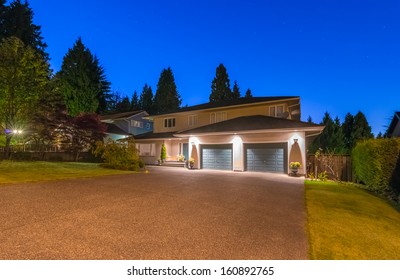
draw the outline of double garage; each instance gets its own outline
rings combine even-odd
[[[282,173],[286,173],[288,153],[287,143],[259,143],[255,144],[243,144],[244,158],[244,168],[246,171],[269,172]],[[200,145],[201,168],[205,169],[228,170],[233,170],[233,149],[232,144],[226,144],[222,145]]]

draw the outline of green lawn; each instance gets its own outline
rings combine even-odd
[[[88,163],[64,162],[30,162],[8,161],[0,161],[0,184],[36,181],[53,180],[60,179],[84,177],[99,176],[103,175],[132,173],[132,172],[109,169],[102,168],[98,164]]]
[[[364,191],[350,184],[327,183],[306,181],[306,201],[308,216],[308,226],[310,245],[309,255],[311,259],[326,260],[382,260],[391,259],[400,260],[400,213],[385,201]]]

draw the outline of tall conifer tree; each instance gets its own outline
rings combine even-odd
[[[60,87],[63,94],[68,112],[70,115],[75,116],[82,112],[91,113],[95,112],[102,113],[107,110],[107,95],[110,90],[110,83],[107,79],[103,68],[99,63],[99,61],[82,42],[80,37],[75,43],[72,49],[69,49],[67,54],[63,57],[63,63],[60,72],[57,74],[60,82]]]
[[[177,89],[175,82],[174,76],[170,67],[166,68],[168,69],[163,69],[160,75],[159,82],[158,80],[157,88],[154,99],[154,102],[156,113],[160,114],[167,113],[175,111],[180,108],[182,101]]]
[[[154,106],[154,98],[151,86],[149,86],[146,84],[145,84],[142,91],[139,101],[139,106],[141,110],[145,110],[150,115],[155,113]]]
[[[43,39],[41,35],[41,26],[33,24],[33,18],[34,14],[27,1],[23,3],[19,0],[14,0],[16,1],[11,2],[9,6],[5,6],[3,1],[0,2],[0,41],[4,38],[15,37],[19,38],[26,46],[30,46],[34,49],[47,61],[49,60],[48,55],[45,50],[47,46]]]
[[[216,102],[228,99],[231,95],[230,82],[227,71],[224,65],[220,64],[216,69],[216,75],[212,82],[211,89],[211,93],[209,97],[210,102]]]
[[[239,99],[241,94],[240,93],[240,89],[238,85],[236,80],[235,79],[232,92],[231,99]]]

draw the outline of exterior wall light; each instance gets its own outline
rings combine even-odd
[[[296,138],[292,140],[294,140],[294,143],[298,143],[298,139]]]

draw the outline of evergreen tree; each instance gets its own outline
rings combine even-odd
[[[10,37],[2,41],[0,45],[0,125],[6,133],[6,140],[5,157],[8,157],[9,148],[13,135],[12,131],[16,129],[25,129],[27,125],[39,104],[38,101],[41,95],[46,89],[49,83],[50,69],[44,59],[32,47],[26,47],[22,41],[15,37]]]
[[[216,75],[212,82],[211,89],[211,93],[209,97],[210,102],[216,102],[228,99],[231,95],[230,82],[227,71],[223,64],[220,64],[216,69]]]
[[[116,104],[116,111],[121,113],[124,112],[129,112],[131,107],[131,104],[128,97],[124,97],[120,102]]]
[[[139,102],[139,98],[136,90],[135,90],[131,100],[131,104],[130,109],[132,111],[140,110]]]
[[[232,94],[231,98],[234,99],[239,99],[241,95],[240,93],[240,89],[238,85],[236,80],[235,79],[233,87]]]
[[[107,81],[104,70],[96,56],[93,56],[89,49],[85,47],[80,37],[74,45],[63,58],[63,63],[60,72],[57,74],[60,82],[60,87],[64,97],[68,112],[70,115],[75,116],[83,112],[90,113],[96,112],[99,113],[104,113],[107,109],[107,95],[110,90],[110,83]]]
[[[160,114],[167,113],[175,111],[181,107],[182,100],[179,94],[175,83],[174,76],[170,67],[167,69],[163,69],[160,75],[159,82],[158,80],[157,88],[154,99],[154,104],[156,113]]]
[[[146,84],[145,84],[142,91],[139,101],[139,106],[141,110],[145,110],[150,115],[155,113],[154,106],[154,99],[152,90],[151,86],[149,86]]]
[[[252,98],[253,97],[252,94],[251,90],[249,89],[248,88],[245,94],[245,98]]]
[[[308,123],[312,124],[313,123],[312,118],[311,116],[308,116],[307,120],[307,124]]]
[[[310,152],[315,153],[318,149],[322,149],[323,152],[344,153],[344,139],[342,130],[338,116],[333,120],[328,112],[326,112],[323,118],[322,124],[325,125],[325,128],[322,132],[314,141],[310,148]]]
[[[368,122],[364,114],[360,111],[354,116],[354,125],[352,133],[352,137],[351,137],[353,142],[352,144],[352,148],[355,147],[356,143],[361,140],[369,139],[374,137],[372,133],[371,127],[370,127]]]
[[[351,153],[353,146],[353,141],[352,136],[353,138],[354,121],[354,117],[351,113],[347,113],[345,117],[345,119],[342,125],[342,132],[343,130],[345,148],[347,153]]]
[[[30,46],[36,50],[46,61],[50,60],[45,50],[47,46],[43,41],[43,37],[41,35],[41,27],[33,23],[33,18],[34,14],[27,1],[22,4],[20,0],[16,0],[11,2],[9,6],[5,6],[3,1],[0,2],[0,23],[0,40],[6,38],[12,37],[16,37],[20,39],[26,46]]]

